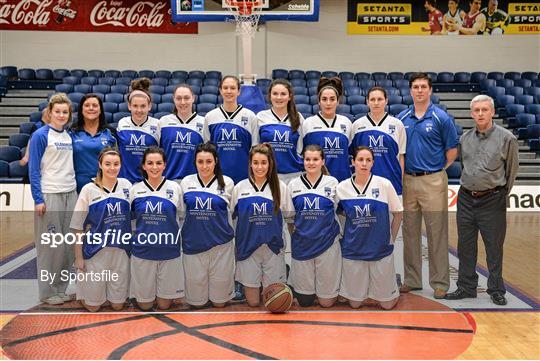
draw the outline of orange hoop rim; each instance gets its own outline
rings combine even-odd
[[[254,8],[262,8],[263,6],[263,2],[258,0],[254,1],[245,1],[227,0],[228,5],[233,9],[231,10],[238,12],[239,15],[251,15],[253,11]]]

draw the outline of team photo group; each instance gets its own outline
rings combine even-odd
[[[35,208],[34,224],[40,301],[57,306],[74,299],[66,292],[71,279],[76,278],[76,298],[90,312],[106,306],[118,311],[131,303],[141,310],[164,309],[183,303],[194,307],[225,307],[231,299],[244,299],[251,308],[261,305],[261,289],[278,282],[288,284],[299,306],[331,307],[341,301],[353,308],[376,304],[390,310],[398,304],[400,294],[422,289],[422,221],[425,225],[429,263],[429,282],[434,298],[452,300],[477,297],[476,246],[479,231],[486,246],[489,274],[487,291],[495,305],[506,305],[502,268],[502,251],[506,227],[506,198],[516,178],[518,163],[516,137],[492,121],[495,113],[493,99],[484,94],[473,98],[470,105],[474,126],[459,137],[452,117],[431,101],[432,81],[426,73],[415,73],[408,79],[413,104],[395,117],[387,113],[388,95],[382,86],[369,89],[365,97],[369,112],[353,121],[337,112],[344,89],[340,78],[321,78],[318,85],[318,114],[304,117],[296,108],[292,84],[283,79],[274,79],[268,90],[269,109],[256,113],[239,104],[240,80],[234,76],[223,76],[219,88],[223,103],[202,116],[193,111],[196,96],[188,84],[175,86],[173,113],[157,119],[150,116],[152,106],[151,81],[145,78],[133,80],[126,98],[131,115],[121,119],[114,129],[106,122],[103,102],[97,94],[88,93],[81,99],[74,119],[70,100],[63,92],[52,95],[43,114],[43,124],[31,137],[26,156]],[[456,290],[450,294],[448,243],[448,167],[459,158],[462,170],[456,217],[458,240],[459,276]],[[395,240],[403,241],[404,284],[398,286],[394,255]],[[64,236],[64,242],[50,242],[53,235]],[[67,242],[67,235],[73,235],[80,242]],[[286,263],[285,250],[292,256]]]

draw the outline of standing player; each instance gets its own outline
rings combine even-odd
[[[271,84],[268,93],[271,104],[271,109],[262,111],[257,114],[260,142],[267,142],[271,145],[276,157],[277,169],[279,178],[287,184],[292,179],[296,178],[302,170],[302,161],[299,154],[302,150],[302,131],[301,126],[303,121],[303,117],[296,109],[293,90],[291,85],[286,79],[276,79]]]
[[[463,10],[459,8],[459,0],[448,0],[448,12],[444,14],[443,21],[443,29],[442,33],[449,35],[459,35],[459,30],[449,30],[449,28],[455,24],[456,27],[460,27],[466,14]]]
[[[180,253],[178,216],[182,209],[182,190],[178,183],[168,180],[163,175],[166,165],[166,159],[162,149],[155,147],[150,147],[144,151],[142,159],[142,172],[144,177],[143,181],[134,185],[130,193],[131,207],[136,223],[134,238],[132,245],[131,268],[131,294],[136,300],[140,308],[144,310],[151,309],[156,298],[159,309],[166,309],[170,307],[174,299],[178,299],[184,296],[184,277]]]
[[[131,183],[125,179],[117,178],[121,167],[121,159],[118,151],[107,146],[99,154],[97,162],[99,167],[94,181],[85,185],[81,191],[76,205],[70,227],[78,233],[86,232],[88,236],[84,238],[84,244],[75,244],[75,266],[79,272],[99,274],[104,270],[110,271],[110,279],[100,280],[85,280],[77,282],[77,298],[88,311],[96,312],[108,301],[114,310],[121,310],[128,296],[129,280],[130,273],[128,253],[131,237],[131,219],[129,197]]]
[[[318,95],[320,111],[317,115],[307,118],[303,124],[303,130],[304,136],[302,140],[304,147],[311,144],[316,144],[322,147],[325,153],[326,165],[331,175],[339,181],[346,179],[350,177],[350,166],[348,149],[352,136],[351,130],[352,125],[349,119],[341,115],[336,114],[337,106],[339,102],[339,98],[343,93],[343,89],[341,79],[337,77],[329,78],[322,77],[319,82],[318,87]]]
[[[188,175],[196,173],[195,164],[195,150],[197,146],[203,142],[203,136],[204,118],[193,112],[193,105],[195,98],[193,91],[189,85],[185,84],[181,84],[175,87],[174,96],[175,109],[172,114],[164,116],[159,120],[160,147],[164,149],[168,162],[168,166],[165,171],[165,178],[172,180],[180,180]]]
[[[53,233],[66,234],[69,230],[69,224],[77,198],[75,174],[74,170],[72,140],[65,128],[72,115],[71,102],[65,93],[58,93],[51,97],[48,104],[50,115],[50,123],[34,132],[30,146],[29,174],[32,194],[35,204],[34,228],[36,237],[37,267],[39,276],[46,272],[51,282],[38,276],[39,299],[46,303],[56,305],[71,300],[71,297],[65,294],[69,282],[61,276],[61,272],[69,271],[74,259],[73,246],[64,242],[57,247],[53,247],[45,239]]]
[[[437,4],[436,5],[436,0],[426,0],[424,4],[425,9],[428,13],[428,18],[429,28],[422,28],[423,31],[430,31],[430,35],[440,35],[443,27],[443,15],[441,11],[436,8]]]
[[[186,302],[194,306],[203,306],[210,300],[215,307],[223,307],[234,295],[235,250],[233,241],[234,233],[229,207],[234,185],[233,181],[229,177],[223,176],[215,145],[208,142],[203,144],[199,144],[195,152],[195,162],[197,173],[185,177],[181,183],[185,208],[185,218],[182,229],[183,268],[184,266]]]
[[[337,299],[341,275],[341,252],[338,238],[340,234],[340,229],[335,211],[335,193],[338,182],[334,177],[328,175],[328,171],[324,165],[324,153],[321,147],[317,145],[310,145],[305,148],[303,153],[305,173],[294,179],[288,185],[287,200],[287,212],[289,217],[294,216],[294,222],[291,227],[292,249],[291,271],[289,277],[289,283],[293,288],[300,306],[310,306],[316,298],[322,307],[331,307]]]
[[[509,23],[509,17],[507,13],[498,8],[498,0],[489,0],[488,6],[481,10],[482,14],[486,17],[486,26],[484,34],[493,35],[502,35]]]
[[[348,299],[351,308],[357,308],[363,305],[368,298],[378,302],[383,309],[391,309],[397,304],[399,293],[395,276],[393,253],[394,244],[402,218],[403,208],[391,182],[384,178],[372,174],[371,169],[374,162],[374,153],[369,147],[361,146],[354,150],[352,163],[355,169],[355,173],[351,178],[341,182],[337,187],[337,197],[339,210],[345,214],[346,219],[341,246],[343,258],[342,275],[339,294]],[[394,216],[390,223],[390,212]]]
[[[283,219],[282,210],[286,205],[286,185],[278,179],[275,159],[271,146],[265,142],[252,148],[249,155],[249,178],[242,181],[235,186],[231,203],[231,207],[234,211],[233,215],[236,219],[236,253],[237,257],[236,280],[244,285],[245,295],[249,306],[258,306],[260,301],[260,286],[266,287],[273,282],[286,282],[286,267],[283,249],[284,245],[283,236]]]
[[[146,149],[151,146],[157,146],[159,143],[158,120],[148,115],[151,109],[151,95],[149,91],[150,81],[147,77],[131,81],[131,90],[128,96],[128,104],[131,116],[120,119],[117,129],[118,145],[123,161],[123,166],[120,172],[120,177],[128,179],[131,183],[143,181],[143,178],[140,172],[140,166],[143,154]]]
[[[257,143],[258,133],[256,116],[252,111],[238,104],[237,100],[240,93],[240,80],[234,76],[228,75],[223,78],[220,85],[220,92],[223,98],[223,104],[219,107],[207,113],[205,117],[205,138],[216,144],[220,161],[222,166],[223,173],[233,179],[235,184],[248,177],[248,160],[251,147]]]
[[[465,15],[462,24],[449,24],[449,31],[459,31],[460,34],[467,35],[478,35],[483,34],[486,26],[486,19],[485,15],[480,12],[480,9],[482,4],[481,0],[470,0],[470,8],[469,12]]]

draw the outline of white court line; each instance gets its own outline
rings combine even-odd
[[[17,257],[1,266],[0,267],[0,277],[2,277],[21,266],[35,258],[37,254],[35,248],[33,248],[18,256]]]

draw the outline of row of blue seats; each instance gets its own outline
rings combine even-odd
[[[540,136],[540,124],[532,124],[530,125],[525,126],[527,127],[518,128],[517,131],[517,135],[518,139],[523,140],[538,139]]]
[[[97,85],[101,85],[112,86],[116,85],[125,86],[129,86],[133,79],[129,77],[118,77],[120,78],[106,77],[100,78],[89,76],[85,77],[67,76],[62,79],[62,84],[76,85],[80,84],[84,84],[92,86]],[[185,83],[191,85],[200,86],[204,86],[208,85],[213,86],[219,86],[221,79],[219,78],[209,78],[205,79],[195,78],[185,78],[155,78],[151,79],[152,85],[163,86],[163,87],[170,86],[174,86]]]
[[[540,155],[540,136],[539,138],[533,139],[529,139],[528,143],[531,150],[532,151],[536,152],[537,156]]]

